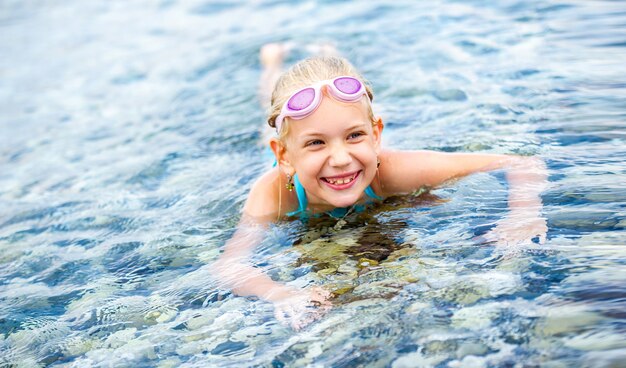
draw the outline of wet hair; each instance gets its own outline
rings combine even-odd
[[[275,128],[275,121],[280,113],[283,106],[293,93],[300,89],[315,83],[319,81],[331,79],[341,76],[350,76],[355,77],[363,82],[370,100],[373,100],[373,94],[372,89],[368,82],[363,78],[353,65],[344,58],[335,56],[317,56],[302,60],[294,65],[281,75],[275,85],[271,98],[271,105],[269,111],[267,122],[271,127]],[[285,137],[289,129],[289,122],[287,119],[283,122],[280,134],[280,138]],[[371,121],[375,122],[371,103],[367,102],[368,114]]]

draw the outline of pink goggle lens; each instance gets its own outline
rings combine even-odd
[[[348,94],[354,94],[358,92],[361,88],[361,83],[357,79],[350,77],[341,77],[334,80],[333,82],[336,88],[343,93]]]
[[[300,91],[291,97],[288,102],[287,106],[289,110],[295,111],[299,111],[304,109],[310,105],[314,101],[316,91],[312,88],[307,88]]]

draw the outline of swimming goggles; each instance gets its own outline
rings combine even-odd
[[[281,127],[284,119],[288,117],[297,120],[302,119],[311,114],[319,105],[321,101],[321,87],[325,85],[329,86],[329,91],[332,96],[338,100],[344,102],[355,102],[359,100],[364,93],[367,97],[367,92],[363,83],[354,77],[346,76],[340,76],[333,79],[321,81],[297,91],[291,96],[283,106],[280,113],[275,121],[276,133],[280,133]]]

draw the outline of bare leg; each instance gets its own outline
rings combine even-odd
[[[269,43],[262,46],[260,50],[259,57],[261,64],[263,68],[259,84],[259,100],[263,108],[267,109],[270,105],[272,93],[276,82],[283,71],[283,63],[290,50],[295,46],[293,42],[286,42],[284,43]],[[334,44],[326,42],[307,45],[305,48],[310,54],[324,56],[336,56],[340,55]]]
[[[271,95],[277,80],[282,72],[283,61],[289,50],[289,45],[278,43],[270,43],[262,46],[259,56],[263,70],[260,78],[259,89],[259,99],[263,108],[269,108],[271,99]]]
[[[283,71],[283,63],[290,50],[295,46],[293,42],[286,42],[284,43],[269,43],[262,46],[259,55],[259,59],[263,69],[260,77],[258,93],[259,101],[261,105],[264,109],[270,109],[271,95],[278,79]],[[339,55],[339,53],[332,43],[318,43],[306,46],[306,50],[311,54],[323,56]],[[263,144],[269,141],[270,138],[275,135],[275,130],[267,125],[264,126],[268,129],[263,129]]]

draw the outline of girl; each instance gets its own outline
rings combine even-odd
[[[542,205],[540,194],[546,183],[546,170],[542,161],[535,158],[493,154],[447,153],[428,151],[400,151],[381,148],[381,137],[384,127],[383,120],[372,111],[373,92],[366,81],[344,58],[333,56],[321,56],[307,59],[296,64],[277,79],[272,95],[268,122],[277,134],[268,143],[278,163],[254,183],[245,204],[239,226],[215,266],[216,274],[221,283],[240,295],[252,295],[273,303],[276,317],[296,329],[303,327],[330,308],[329,293],[317,286],[302,290],[276,282],[249,263],[249,257],[257,244],[261,242],[268,224],[277,220],[296,217],[326,216],[341,217],[347,212],[362,210],[368,203],[380,201],[389,196],[408,193],[424,187],[433,188],[472,173],[504,168],[510,189],[508,201],[510,212],[486,236],[488,240],[501,244],[516,245],[538,237],[540,243],[544,243],[547,229],[545,220],[540,216]]]

